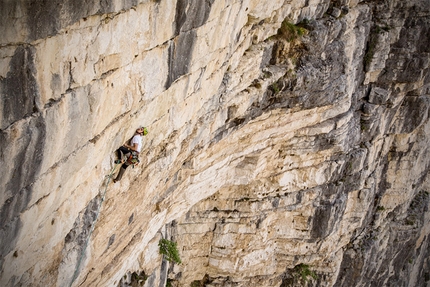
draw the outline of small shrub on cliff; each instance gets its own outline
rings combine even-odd
[[[190,287],[202,287],[207,286],[205,285],[211,282],[208,274],[204,274],[206,275],[202,278],[204,279],[199,280],[195,280],[190,283]]]
[[[279,93],[280,91],[280,90],[279,86],[277,82],[273,83],[270,87],[272,89],[273,89],[275,95]]]
[[[381,212],[385,210],[385,207],[383,206],[378,206],[377,209],[377,211]]]
[[[177,247],[177,243],[166,239],[161,239],[158,244],[159,248],[159,253],[165,256],[166,260],[179,264],[181,264],[181,261]]]
[[[376,49],[379,43],[379,33],[380,35],[382,31],[388,32],[386,31],[389,31],[389,27],[381,27],[377,25],[371,29],[371,31],[369,39],[367,44],[366,51],[364,57],[364,65],[365,71],[369,71],[371,62],[372,62],[374,56],[376,51]]]
[[[123,276],[117,286],[131,286],[135,287],[144,286],[145,283],[148,277],[145,273],[144,271],[136,271],[132,273],[128,272]]]
[[[146,281],[148,277],[144,272],[143,270],[142,272],[138,273],[137,272],[133,272],[131,275],[131,283],[133,283],[133,282],[138,284],[138,286],[143,286]]]
[[[309,276],[313,278],[313,279],[317,279],[317,276],[315,272],[309,269],[309,265],[305,264],[302,263],[294,267],[295,277],[299,277],[303,282],[307,282],[309,280]]]
[[[165,287],[173,287],[178,285],[173,282],[176,282],[176,280],[168,278],[166,282],[166,283]]]
[[[290,42],[293,41],[299,37],[304,35],[307,33],[307,29],[304,28],[293,24],[289,22],[285,19],[282,23],[280,28],[278,32],[286,38],[286,40]]]

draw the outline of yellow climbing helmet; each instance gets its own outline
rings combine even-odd
[[[148,131],[146,127],[142,127],[143,129],[143,134],[144,136],[148,134]]]
[[[145,135],[148,134],[148,131],[146,127],[142,126],[140,126],[140,127],[136,129],[136,133],[141,133],[137,131],[139,130],[143,130],[143,132],[141,134]]]

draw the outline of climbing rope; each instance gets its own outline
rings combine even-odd
[[[73,274],[73,276],[70,284],[69,287],[71,287],[74,282],[76,279],[79,273],[80,266],[82,262],[84,256],[91,236],[94,230],[96,222],[97,222],[99,216],[103,201],[104,201],[108,186],[114,172],[117,167],[120,163],[119,164],[115,164],[114,166],[107,177],[107,180],[104,192],[102,192],[101,200],[97,210],[96,217],[93,222],[91,226],[91,228],[85,243],[84,247],[81,252],[80,256]]]

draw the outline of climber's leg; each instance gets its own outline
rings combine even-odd
[[[130,150],[127,148],[123,146],[122,146],[116,150],[116,153],[118,160],[115,160],[116,165],[117,164],[120,163],[124,163],[128,157],[130,153]]]
[[[126,169],[128,166],[124,164],[123,164],[120,169],[117,176],[116,177],[113,181],[116,182],[121,180],[123,175],[124,174]]]

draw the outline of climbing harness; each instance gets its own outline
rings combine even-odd
[[[140,162],[138,158],[138,153],[134,152],[131,152],[130,156],[128,157],[126,161],[128,165],[132,165],[134,166],[136,164]]]
[[[112,169],[107,177],[107,180],[105,188],[101,196],[101,200],[97,210],[96,217],[93,222],[91,226],[91,228],[86,240],[84,247],[82,250],[78,261],[70,284],[69,287],[71,287],[74,282],[76,279],[79,273],[80,266],[82,262],[84,256],[89,243],[90,238],[94,230],[96,222],[97,222],[103,202],[104,201],[108,186],[113,174],[117,167],[120,163],[115,163],[114,167]]]
[[[118,157],[120,158],[114,162],[117,163],[124,163],[127,165],[132,165],[134,168],[134,165],[138,164],[140,161],[138,157],[138,153],[136,151],[128,150],[130,151],[124,154],[120,149]]]

